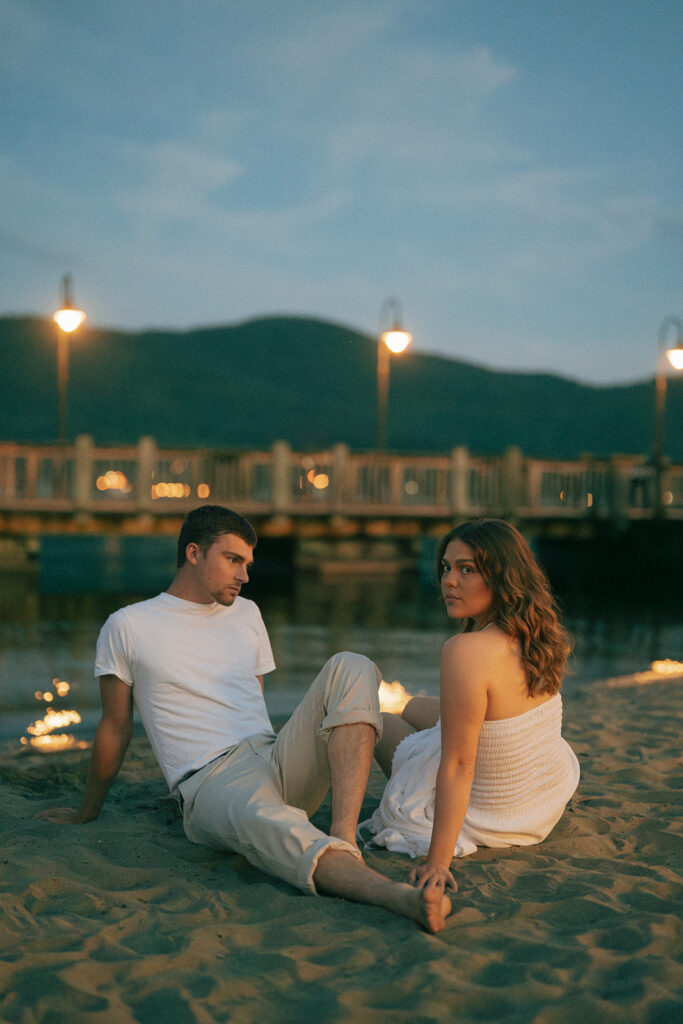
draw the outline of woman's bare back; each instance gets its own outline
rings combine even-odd
[[[494,623],[477,633],[463,634],[458,639],[471,638],[477,645],[481,669],[480,685],[486,687],[487,701],[485,720],[492,721],[516,717],[551,699],[552,694],[544,693],[534,696],[529,695],[527,676],[521,659],[519,642],[510,638]]]

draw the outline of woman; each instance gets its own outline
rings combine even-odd
[[[386,774],[391,776],[379,807],[366,825],[375,834],[371,844],[418,856],[427,858],[408,877],[418,887],[456,888],[450,869],[451,858],[473,853],[479,845],[498,847],[536,844],[549,835],[580,780],[578,760],[561,735],[562,704],[559,691],[570,647],[569,638],[558,621],[548,583],[522,535],[507,522],[491,519],[466,523],[446,534],[437,551],[437,570],[448,617],[465,623],[464,631],[449,639],[442,649],[440,698],[413,697],[400,716],[384,714],[385,734],[376,749],[376,758]]]

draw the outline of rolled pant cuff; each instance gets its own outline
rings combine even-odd
[[[334,728],[341,726],[359,724],[367,724],[372,726],[375,731],[377,741],[381,738],[383,729],[383,721],[380,713],[364,708],[360,708],[353,710],[334,710],[327,714],[318,727],[317,732],[321,737],[329,739],[329,735]]]
[[[335,849],[352,854],[355,858],[362,861],[362,854],[356,846],[342,839],[332,836],[324,836],[309,846],[303,855],[300,862],[296,884],[298,888],[313,895],[318,895],[313,878],[320,857],[330,849]]]

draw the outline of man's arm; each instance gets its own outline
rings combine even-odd
[[[56,807],[42,812],[35,816],[59,824],[77,824],[89,822],[98,817],[110,788],[121,766],[132,735],[133,719],[132,689],[115,675],[100,676],[100,690],[102,706],[102,713],[94,738],[85,792],[80,808]]]

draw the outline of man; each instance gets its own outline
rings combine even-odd
[[[186,835],[194,842],[243,854],[250,862],[308,892],[333,895],[380,906],[413,919],[434,933],[442,928],[451,907],[442,889],[393,882],[365,865],[356,844],[357,822],[381,723],[377,694],[379,671],[367,658],[352,654],[337,655],[327,663],[286,725],[275,737],[263,696],[263,675],[275,668],[267,633],[256,604],[239,596],[247,580],[257,536],[249,522],[230,509],[205,505],[189,513],[179,534],[177,572],[166,593],[119,610],[107,620],[98,638],[95,673],[100,679],[102,712],[93,743],[85,793],[80,808],[54,808],[39,815],[57,824],[81,824],[97,819],[132,738],[134,700],[169,789],[180,798]],[[309,819],[331,787],[332,810],[329,836],[313,826]]]

